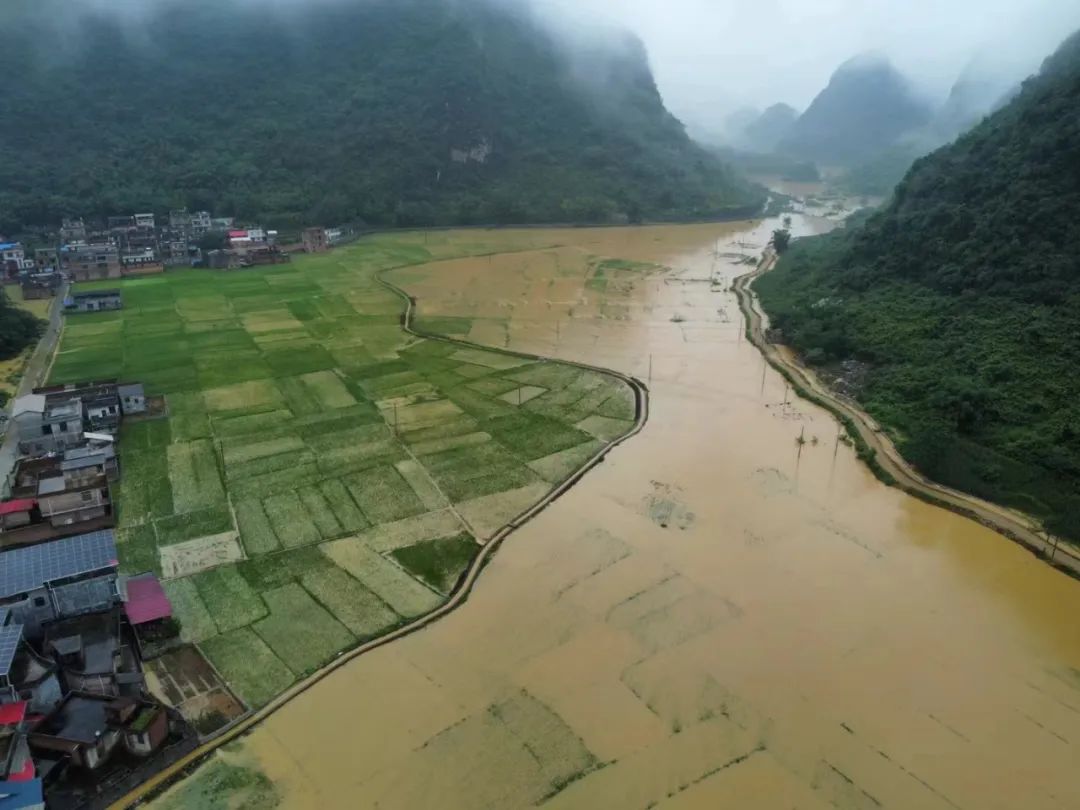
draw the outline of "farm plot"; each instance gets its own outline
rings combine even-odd
[[[162,573],[185,639],[197,645],[247,705],[262,705],[297,679],[351,647],[442,605],[488,536],[568,477],[608,439],[631,428],[633,395],[620,381],[602,374],[498,352],[414,338],[399,327],[400,300],[374,279],[379,269],[431,260],[437,251],[485,252],[491,245],[456,247],[453,239],[423,247],[412,237],[378,237],[331,254],[298,258],[293,264],[229,273],[187,270],[121,283],[125,309],[71,319],[53,369],[52,383],[99,377],[141,380],[149,393],[167,396],[169,419],[124,425],[120,447],[123,478],[116,487],[122,569]],[[467,334],[470,323],[447,320],[446,333]]]

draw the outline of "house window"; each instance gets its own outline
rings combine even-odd
[[[45,606],[47,602],[46,598],[42,596],[36,596],[33,600],[34,607],[40,608]]]
[[[87,503],[92,500],[92,493],[89,491],[85,491],[81,493],[82,502]]]
[[[59,429],[61,433],[67,432],[67,427],[68,423],[66,422],[60,422],[59,425]]]
[[[46,424],[42,426],[42,435],[52,435],[53,431],[53,426],[50,424]]]

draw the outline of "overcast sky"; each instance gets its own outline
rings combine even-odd
[[[929,94],[943,97],[958,74],[973,57],[1016,78],[1029,74],[1072,31],[1080,28],[1080,0],[533,0],[567,19],[621,24],[635,31],[645,42],[660,89],[670,109],[690,126],[716,127],[731,110],[744,105],[763,107],[782,100],[802,110],[825,84],[837,65],[859,52],[871,50],[885,53]]]

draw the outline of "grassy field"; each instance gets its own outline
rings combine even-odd
[[[534,502],[575,469],[607,438],[630,429],[634,415],[632,391],[619,380],[598,373],[410,336],[400,328],[401,300],[374,280],[379,269],[491,251],[478,234],[475,241],[422,235],[372,238],[333,253],[299,258],[287,265],[231,272],[186,270],[122,282],[123,311],[70,316],[52,374],[52,382],[114,377],[145,382],[148,392],[167,396],[169,419],[123,426],[118,541],[123,569],[162,571],[186,638],[196,643],[249,705],[260,705],[340,652],[439,606],[492,531],[491,520],[474,524],[471,516],[498,515]]]

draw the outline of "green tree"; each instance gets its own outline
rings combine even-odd
[[[791,243],[791,235],[789,230],[785,229],[778,229],[773,231],[772,237],[770,243],[779,255],[786,252]]]
[[[228,247],[228,236],[226,232],[217,230],[209,230],[198,241],[198,247],[204,251],[220,250]]]

